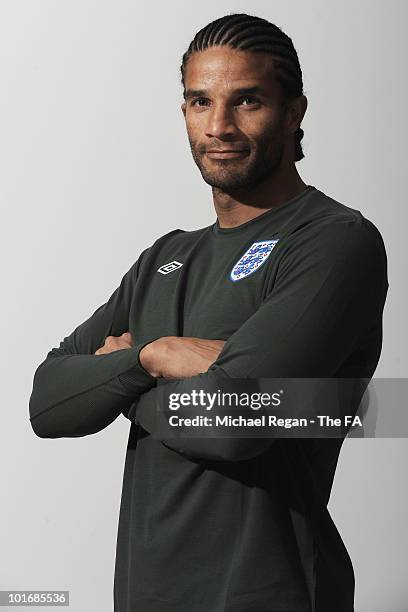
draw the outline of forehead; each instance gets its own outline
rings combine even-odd
[[[227,46],[220,46],[193,53],[188,60],[184,77],[186,88],[192,89],[215,88],[234,88],[257,84],[271,92],[277,89],[276,73],[272,56],[266,53],[237,50]]]

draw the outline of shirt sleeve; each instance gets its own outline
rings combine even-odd
[[[305,232],[300,231],[287,238],[273,285],[260,307],[229,337],[217,359],[206,372],[190,378],[169,381],[142,394],[134,406],[134,418],[145,430],[173,450],[192,458],[221,461],[234,461],[246,459],[265,451],[274,440],[270,438],[215,438],[205,426],[199,430],[200,437],[183,436],[183,427],[177,426],[177,436],[166,437],[163,416],[165,412],[164,399],[171,393],[190,393],[194,388],[214,391],[233,378],[241,379],[278,378],[334,378],[337,370],[361,343],[367,333],[381,322],[382,313],[388,287],[386,254],[382,238],[375,225],[363,217],[363,223],[356,221],[337,222]],[[191,416],[191,407],[179,408],[177,415],[181,417]]]
[[[134,289],[140,263],[146,249],[123,277],[120,284],[112,294],[106,303],[97,308],[93,314],[60,342],[59,348],[52,348],[34,373],[32,392],[29,401],[30,422],[35,434],[43,438],[78,437],[98,432],[116,419],[122,411],[127,410],[138,394],[154,386],[157,381],[141,365],[138,358],[139,352],[145,343],[137,344],[131,348],[119,350],[106,354],[94,355],[95,351],[103,345],[108,335],[119,336],[129,330],[129,313]]]

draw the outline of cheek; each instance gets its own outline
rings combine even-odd
[[[192,133],[196,133],[205,130],[205,126],[206,122],[205,113],[193,112],[187,113],[186,124],[188,131]]]
[[[268,149],[272,150],[281,144],[283,139],[282,128],[281,124],[270,124],[266,126],[264,124],[255,137],[256,141],[258,147],[264,150]]]
[[[256,146],[257,141],[261,138],[265,130],[265,126],[263,122],[257,119],[248,117],[241,117],[236,121],[236,126],[238,133],[242,136],[242,140],[244,140],[249,143],[250,146]]]
[[[276,114],[269,109],[266,108],[262,110],[242,112],[238,115],[237,123],[242,131],[246,133],[248,137],[254,140],[262,139],[270,134],[276,134],[280,127],[280,123]]]
[[[197,147],[203,139],[203,127],[200,122],[196,121],[189,121],[186,125],[188,137],[191,144]]]

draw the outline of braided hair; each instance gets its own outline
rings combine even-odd
[[[286,102],[303,94],[303,88],[302,73],[297,54],[290,37],[282,31],[279,27],[263,18],[242,13],[233,13],[214,20],[196,33],[187,50],[183,55],[181,67],[181,81],[185,92],[185,73],[188,60],[193,53],[201,51],[211,47],[225,45],[235,49],[267,53],[273,56],[276,77],[282,88],[284,97]],[[294,134],[295,144],[295,161],[301,160],[304,156],[301,143],[304,132],[299,126]]]

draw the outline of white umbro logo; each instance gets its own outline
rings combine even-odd
[[[181,267],[183,264],[175,260],[171,262],[166,264],[165,264],[160,267],[156,270],[162,274],[167,274]]]

